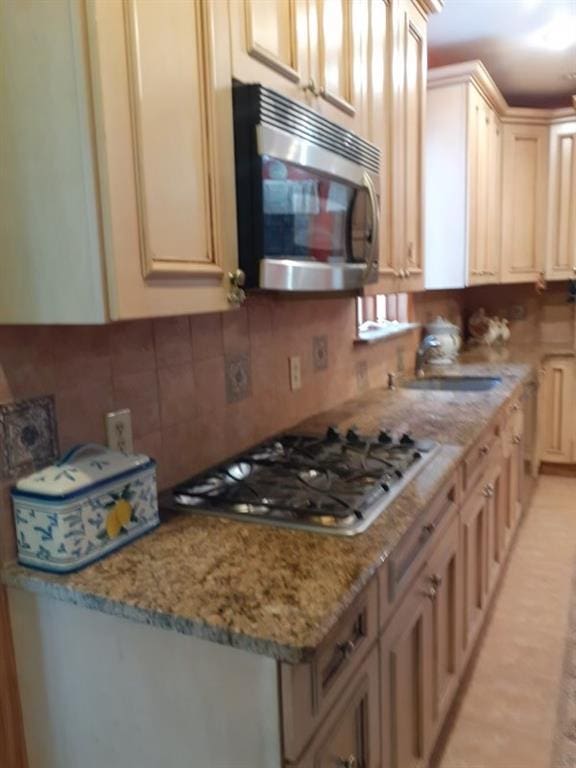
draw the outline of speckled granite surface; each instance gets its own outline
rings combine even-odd
[[[503,377],[502,385],[486,393],[427,392],[403,389],[392,392],[380,388],[307,421],[298,429],[309,431],[324,430],[329,423],[345,428],[353,424],[369,433],[383,426],[439,441],[443,446],[411,484],[364,534],[348,539],[184,514],[170,518],[159,529],[115,554],[73,575],[49,575],[15,565],[7,567],[2,574],[5,583],[133,620],[170,629],[295,663],[307,659],[427,504],[476,439],[541,360],[547,349],[533,347],[494,354],[481,349],[465,354],[460,364],[441,371],[446,374],[497,374]]]

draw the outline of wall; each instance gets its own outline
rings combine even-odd
[[[104,414],[112,409],[131,408],[136,450],[153,456],[158,462],[160,487],[166,487],[314,414],[331,407],[365,389],[386,383],[387,373],[412,364],[419,335],[417,330],[396,339],[368,346],[352,345],[355,332],[355,302],[353,298],[283,299],[252,295],[243,309],[230,313],[123,323],[101,327],[0,327],[0,404],[43,395],[54,395],[59,448],[61,452],[79,442],[105,442]],[[0,559],[12,558],[15,553],[9,493],[15,477],[0,479]],[[301,356],[303,386],[299,392],[289,391],[288,356]],[[314,349],[326,351],[314,361]]]

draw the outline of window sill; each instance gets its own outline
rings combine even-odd
[[[360,332],[353,343],[362,345],[375,343],[388,340],[399,336],[421,327],[419,323],[399,323],[390,323],[388,326],[372,330]]]

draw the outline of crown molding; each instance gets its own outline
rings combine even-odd
[[[465,84],[472,84],[501,116],[509,110],[507,103],[483,63],[479,59],[467,62],[459,63],[435,68],[428,71],[428,88],[432,89],[448,85]]]
[[[514,107],[509,106],[483,63],[479,60],[475,60],[438,67],[428,70],[428,90],[452,85],[465,84],[472,84],[496,111],[504,123],[519,123],[537,125],[549,125],[574,121],[574,109],[576,109],[576,95],[572,97],[573,108],[569,107],[553,109]]]

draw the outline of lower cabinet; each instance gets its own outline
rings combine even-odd
[[[461,511],[461,541],[463,561],[463,628],[462,645],[465,652],[471,647],[481,624],[482,615],[486,604],[487,592],[486,566],[488,517],[489,513],[487,491],[484,483],[480,482],[473,491]]]
[[[380,641],[381,663],[382,718],[383,768],[415,768],[425,765],[431,740],[432,684],[433,650],[433,617],[432,604],[437,589],[431,584],[428,570],[424,569],[404,597],[402,605],[388,626]]]
[[[298,768],[380,768],[380,702],[378,649],[376,645],[360,667],[350,688],[342,697],[342,701],[335,707],[319,730],[312,743],[301,760],[294,764]]]
[[[282,672],[285,765],[300,768],[426,768],[460,682],[464,666],[474,648],[522,512],[523,459],[523,419],[520,398],[509,405],[506,414],[490,425],[453,475],[398,544],[379,573],[348,611],[318,652],[310,666]],[[335,679],[320,672],[332,669],[332,658],[337,660]],[[322,680],[335,680],[322,699]],[[462,504],[459,499],[466,480],[466,494]]]
[[[551,357],[543,365],[543,374],[540,388],[538,408],[540,423],[539,433],[541,437],[540,450],[541,461],[555,463],[571,463],[576,461],[576,421],[573,405],[576,382],[576,365],[574,357]]]

